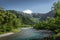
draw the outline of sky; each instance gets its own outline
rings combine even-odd
[[[56,0],[0,0],[0,6],[8,10],[15,10],[25,12],[30,13],[34,12],[32,13],[46,13],[50,11],[51,11],[51,7],[53,7],[53,3],[58,1]]]

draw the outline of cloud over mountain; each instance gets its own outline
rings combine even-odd
[[[23,11],[24,13],[31,14],[33,12],[29,9],[27,9]]]

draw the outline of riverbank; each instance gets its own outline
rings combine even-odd
[[[0,35],[0,39],[2,37],[8,36],[14,34],[13,32],[8,32],[10,33],[5,33]]]
[[[51,36],[51,31],[45,30],[37,30],[30,27],[28,28],[24,28],[24,27],[19,30],[22,31],[18,33],[14,32],[11,32],[3,34],[0,35],[0,39],[3,40],[16,40],[17,37],[18,40],[23,39],[27,39],[25,38],[30,39],[38,39]],[[26,35],[27,35],[27,36],[26,37]]]
[[[14,29],[10,32],[5,33],[1,34],[0,33],[0,38],[3,37],[9,36],[17,33],[21,31],[20,29]]]

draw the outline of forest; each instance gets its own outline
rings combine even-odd
[[[60,1],[57,1],[59,2],[52,4],[55,6],[52,7],[55,15],[53,16],[55,17],[50,17],[46,16],[48,17],[44,20],[42,22],[40,19],[36,18],[33,17],[31,13],[31,15],[25,13],[25,14],[22,12],[17,11],[13,10],[4,10],[4,8],[0,7],[0,34],[7,33],[8,32],[12,32],[17,30],[18,32],[18,28],[19,29],[23,27],[33,27],[35,29],[40,30],[38,29],[43,30],[51,30],[54,34],[55,35],[42,39],[43,40],[49,40],[47,39],[52,40],[56,40],[60,39]],[[38,19],[38,23],[37,21]],[[36,21],[36,19],[37,19],[37,20]]]

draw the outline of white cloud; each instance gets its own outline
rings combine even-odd
[[[23,11],[24,13],[31,14],[33,12],[31,10],[27,9]]]

